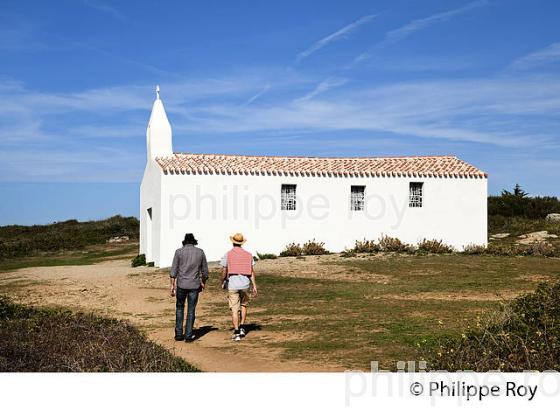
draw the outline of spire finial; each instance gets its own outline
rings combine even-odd
[[[158,99],[159,101],[160,97],[160,89],[159,85],[156,85],[156,99]]]

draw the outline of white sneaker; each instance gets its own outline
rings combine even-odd
[[[238,334],[234,333],[232,337],[232,340],[235,341],[240,341],[241,339],[241,338],[240,334]]]

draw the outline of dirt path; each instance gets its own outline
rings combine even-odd
[[[28,268],[1,274],[1,283],[14,299],[29,305],[59,305],[128,320],[146,331],[150,338],[204,371],[236,372],[241,371],[262,372],[341,371],[345,369],[323,363],[307,363],[299,361],[288,361],[282,358],[282,349],[266,347],[271,343],[289,340],[289,336],[275,332],[267,331],[265,323],[254,328],[242,342],[236,343],[230,340],[231,333],[226,302],[222,292],[214,290],[201,294],[197,312],[197,327],[202,336],[194,343],[175,342],[173,338],[174,300],[168,293],[168,278],[165,272],[146,267],[131,268],[129,259],[107,261],[93,265],[44,267]],[[223,302],[223,310],[216,312],[219,302]],[[271,267],[278,264],[270,260]]]

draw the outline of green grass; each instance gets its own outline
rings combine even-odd
[[[38,285],[43,283],[40,281],[35,280],[31,280],[15,277],[17,278],[11,278],[7,281],[0,277],[0,294],[13,294],[28,287]]]
[[[558,259],[522,257],[486,256],[453,254],[449,255],[404,256],[392,255],[386,259],[344,260],[336,264],[352,268],[357,268],[376,274],[388,275],[393,278],[390,287],[391,292],[402,294],[413,294],[418,292],[457,291],[463,290],[488,292],[519,289],[527,281],[521,277],[534,273],[555,274],[559,273],[560,263]],[[380,288],[378,292],[385,292],[387,288]]]
[[[258,310],[251,314],[251,321],[266,323],[266,330],[292,335],[303,335],[303,340],[299,339],[268,343],[272,346],[285,349],[285,357],[340,364],[348,368],[368,369],[372,360],[379,361],[384,368],[395,369],[397,360],[418,360],[417,343],[438,337],[458,335],[484,312],[498,307],[501,300],[489,300],[495,293],[533,290],[536,285],[533,275],[546,278],[560,278],[560,263],[558,259],[544,258],[452,255],[434,256],[395,256],[389,258],[342,259],[334,264],[390,277],[388,284],[364,281],[356,282],[282,277],[258,273],[260,296],[253,304]],[[470,299],[463,299],[460,295],[468,295]]]
[[[0,261],[0,272],[12,271],[17,269],[33,267],[56,266],[70,266],[89,265],[100,262],[109,258],[127,258],[133,253],[137,251],[138,247],[138,243],[128,243],[130,244],[107,245],[102,249],[86,249],[82,251],[67,251],[60,254],[47,254],[40,256],[34,256],[23,258],[11,259]]]

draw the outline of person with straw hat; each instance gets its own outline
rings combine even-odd
[[[250,297],[249,290],[250,288],[253,296],[257,296],[257,288],[254,269],[254,260],[252,254],[241,247],[247,241],[241,233],[237,233],[229,238],[233,245],[232,249],[225,254],[221,260],[220,264],[222,268],[222,288],[227,289],[229,306],[232,316],[232,320],[234,331],[232,338],[235,341],[240,341],[246,334],[245,324],[247,312],[247,307]]]

